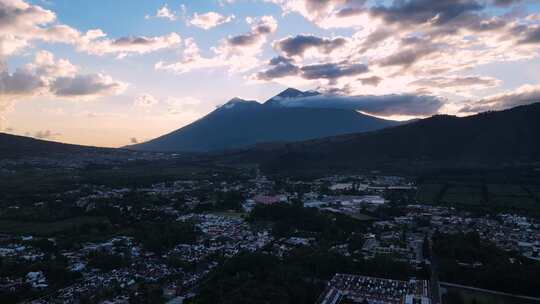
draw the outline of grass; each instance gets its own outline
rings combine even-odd
[[[0,220],[0,231],[3,233],[22,235],[49,236],[56,235],[64,232],[68,232],[76,229],[84,225],[109,224],[108,218],[103,217],[99,217],[81,216],[53,222],[30,222],[10,220]]]
[[[446,182],[435,180],[428,180],[418,186],[417,200],[421,203],[430,204],[436,204],[468,208],[476,210],[486,210],[494,207],[499,212],[507,211],[512,212],[530,212],[530,215],[536,216],[540,215],[540,185],[532,185],[530,184],[522,185],[518,183],[482,183],[477,180],[473,180],[469,181],[465,180],[460,182],[451,180]]]

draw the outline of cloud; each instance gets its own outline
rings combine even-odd
[[[518,42],[521,44],[540,44],[540,25],[536,25],[525,29],[524,28],[521,35],[523,38]]]
[[[15,103],[20,100],[30,98],[37,96],[42,96],[69,99],[82,99],[87,100],[109,95],[116,95],[122,93],[127,87],[126,83],[114,80],[110,76],[103,74],[79,74],[79,68],[64,59],[55,59],[52,53],[45,51],[41,51],[35,54],[34,61],[16,69],[14,72],[10,73],[6,65],[0,62],[0,119],[5,123],[5,114],[10,111]]]
[[[32,136],[38,139],[53,139],[59,136],[61,136],[61,133],[56,133],[49,130],[39,130],[41,131],[36,131]]]
[[[493,2],[495,5],[502,6],[508,6],[516,4],[522,2],[522,0],[493,0]]]
[[[384,80],[380,77],[376,76],[372,76],[370,77],[361,78],[357,79],[363,84],[361,85],[378,86],[381,81]]]
[[[301,67],[302,77],[306,79],[335,79],[347,76],[353,76],[365,73],[368,71],[368,67],[364,64],[358,63],[326,63],[322,64],[317,64],[309,65]]]
[[[168,8],[167,4],[164,5],[156,11],[155,17],[158,18],[162,18],[167,19],[171,21],[175,21],[177,18],[174,12]]]
[[[340,27],[343,25],[338,22],[334,22],[337,16],[343,19],[350,16],[356,17],[363,8],[367,0],[266,0],[267,2],[271,2],[280,6],[284,12],[286,14],[294,12],[303,16],[307,19],[324,28],[333,27]]]
[[[382,17],[387,23],[414,24],[429,23],[435,25],[442,25],[471,12],[481,11],[484,7],[475,0],[439,0],[435,1],[429,0],[406,0],[404,1],[394,1],[391,6],[381,6],[372,8],[370,13],[377,17]]]
[[[208,57],[202,56],[198,46],[193,38],[187,38],[184,43],[183,58],[174,63],[168,63],[161,61],[155,64],[155,70],[167,70],[179,74],[186,73],[198,69],[204,69],[227,68],[231,72],[242,72],[256,68],[259,64],[259,57],[263,46],[266,42],[267,36],[275,32],[277,28],[277,21],[271,16],[263,16],[259,18],[246,18],[246,22],[251,26],[250,32],[234,36],[230,36],[221,40],[217,46],[212,48],[213,55]]]
[[[2,0],[0,3],[0,55],[7,56],[15,53],[28,46],[31,40],[37,39],[48,42],[64,42],[68,43],[76,41],[78,37],[78,32],[70,27],[64,25],[52,23],[57,19],[55,13],[36,5],[31,5],[21,0]]]
[[[437,48],[433,46],[424,46],[420,47],[411,48],[399,51],[379,61],[379,65],[384,66],[399,66],[405,68],[405,69],[411,66],[421,59],[436,52]]]
[[[69,77],[59,77],[52,81],[50,88],[51,93],[58,97],[82,97],[88,99],[92,99],[103,96],[112,95],[117,95],[125,91],[127,84],[118,81],[114,81],[110,76],[98,73],[98,74],[77,75]]]
[[[167,49],[177,47],[182,41],[181,37],[176,33],[171,33],[167,35],[151,37],[141,36],[135,36],[123,37],[115,39],[109,39],[104,37],[107,35],[100,30],[90,30],[83,36],[77,46],[78,50],[86,52],[95,55],[102,55],[111,54],[116,55],[119,57],[124,57],[130,54],[144,54],[164,49]]]
[[[374,115],[389,116],[395,115],[418,116],[427,116],[435,114],[444,104],[445,100],[433,96],[408,94],[394,94],[392,95],[381,95],[377,96],[373,95],[346,96],[330,95],[318,95],[304,98],[284,99],[279,101],[281,105],[291,107],[335,108],[348,109],[353,109]]]
[[[284,54],[288,57],[299,56],[303,56],[306,51],[310,49],[315,49],[320,52],[327,55],[336,49],[342,47],[346,44],[347,40],[342,37],[330,38],[322,38],[312,35],[299,35],[292,37],[290,36],[275,42],[273,47]]]
[[[113,54],[121,57],[131,54],[143,54],[167,48],[174,47],[180,43],[180,36],[175,33],[162,36],[150,37],[141,36],[123,37],[116,39],[109,39],[101,29],[92,29],[83,34],[76,29],[58,22],[56,14],[52,11],[43,8],[37,5],[32,5],[22,0],[0,0],[0,56],[8,56],[16,53],[32,45],[32,41],[40,41],[52,43],[63,43],[75,46],[77,50],[95,55]]]
[[[469,88],[482,89],[494,87],[498,86],[501,83],[498,79],[490,77],[472,76],[458,76],[444,77],[436,77],[421,79],[416,80],[410,83],[410,85],[422,87],[441,88],[441,89],[452,88]]]
[[[352,63],[346,62],[313,64],[302,66],[298,66],[293,63],[293,61],[284,57],[275,57],[269,61],[270,68],[264,71],[257,73],[251,77],[258,80],[270,80],[292,76],[297,76],[306,80],[323,79],[330,81],[332,83],[337,79],[344,77],[348,77],[363,74],[368,72],[368,68],[367,65],[360,63]]]
[[[130,139],[130,143],[132,144],[136,144],[139,143],[138,139],[135,137],[131,137]]]
[[[540,85],[524,85],[515,90],[509,91],[499,94],[489,96],[476,101],[469,101],[467,105],[462,108],[459,112],[466,113],[475,113],[496,110],[501,110],[521,105],[525,105],[540,102]]]
[[[46,86],[46,82],[38,75],[28,68],[19,68],[14,72],[10,74],[5,65],[0,66],[0,98],[5,99],[14,98],[20,96],[31,95],[37,93],[38,91]]]
[[[189,20],[189,24],[203,29],[208,30],[217,26],[230,22],[235,19],[235,15],[225,16],[215,12],[209,12],[204,14],[199,14],[195,13]]]
[[[272,80],[277,78],[281,78],[289,76],[294,76],[299,74],[300,69],[292,63],[292,61],[286,58],[280,56],[274,58],[270,60],[269,65],[272,67],[264,71],[258,72],[254,77],[255,79],[262,80]]]
[[[153,96],[149,94],[143,94],[141,95],[136,97],[134,104],[135,106],[140,107],[147,108],[152,107],[159,103],[159,100],[157,99]]]
[[[246,18],[247,23],[252,25],[250,32],[243,34],[229,37],[225,40],[226,44],[221,47],[242,48],[249,48],[255,46],[259,46],[265,42],[266,36],[274,32],[277,28],[277,21],[271,16],[264,16],[259,19],[250,18]]]

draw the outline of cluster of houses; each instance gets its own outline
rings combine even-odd
[[[116,293],[108,299],[114,303],[127,303],[140,282],[160,285],[166,297],[177,299],[193,294],[199,284],[218,264],[223,258],[229,258],[246,251],[250,252],[261,251],[281,258],[297,248],[318,246],[316,235],[310,233],[294,234],[281,238],[273,237],[267,225],[251,225],[244,218],[257,206],[302,202],[304,207],[356,217],[366,211],[371,214],[379,208],[388,204],[385,193],[392,190],[412,190],[415,186],[405,179],[391,176],[334,176],[309,182],[290,180],[282,181],[287,187],[278,187],[276,182],[258,175],[251,179],[236,181],[215,179],[189,180],[161,183],[134,189],[124,188],[113,189],[102,186],[90,186],[65,194],[76,198],[75,205],[88,211],[98,208],[97,201],[107,199],[108,206],[121,210],[121,215],[136,222],[147,214],[153,214],[180,222],[193,223],[199,233],[196,243],[176,245],[162,255],[146,251],[133,237],[119,236],[101,242],[85,243],[80,247],[60,253],[68,260],[67,270],[79,273],[81,278],[58,290],[49,291],[49,281],[45,272],[30,271],[18,277],[0,277],[0,290],[12,291],[22,286],[36,290],[47,291],[47,296],[35,300],[34,303],[49,303],[57,299],[69,304],[86,295],[91,295],[101,290],[114,289]],[[360,235],[362,242],[359,246],[347,243],[333,244],[330,250],[342,255],[368,259],[383,255],[405,262],[419,269],[427,262],[423,252],[424,241],[436,230],[442,233],[477,232],[481,238],[492,242],[503,249],[517,251],[532,259],[540,259],[540,223],[530,218],[509,214],[478,217],[451,208],[419,205],[401,206],[404,211],[400,216],[388,216],[383,219],[370,218],[367,233]],[[414,303],[429,304],[429,289],[425,281],[418,280],[404,281],[380,279],[353,275],[337,274],[330,282],[319,303],[329,304],[346,303]],[[0,258],[29,263],[42,261],[47,254],[32,244],[32,237],[6,236],[0,240]],[[223,192],[238,191],[246,198],[241,203],[243,210],[233,212],[199,211],[198,207],[209,203],[204,194],[212,191]],[[97,252],[128,257],[129,263],[110,271],[104,271],[91,266],[88,257]],[[159,204],[144,204],[137,208],[137,202],[126,202],[125,198],[135,192],[155,197]],[[171,258],[181,260],[179,265],[172,265]],[[181,265],[195,265],[188,268]]]
[[[209,214],[188,214],[178,218],[179,221],[186,221],[195,222],[198,229],[202,232],[196,244],[179,244],[169,253],[180,256],[187,262],[198,262],[212,255],[218,254],[227,257],[231,257],[243,251],[254,252],[270,243],[273,239],[270,233],[264,230],[260,231],[254,231],[243,218],[237,216],[233,216]]]

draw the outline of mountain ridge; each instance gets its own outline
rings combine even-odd
[[[141,144],[134,145],[127,147],[134,150],[172,152],[203,152],[222,151],[246,147],[265,142],[288,142],[319,138],[336,135],[370,131],[401,124],[401,122],[387,120],[363,114],[351,109],[318,108],[300,107],[284,107],[275,102],[286,97],[292,99],[318,95],[320,93],[313,91],[304,92],[289,88],[261,104],[256,101],[234,98],[204,117],[188,125],[169,133]]]
[[[540,132],[540,103],[530,104],[501,111],[492,111],[464,117],[445,115],[437,115],[407,124],[370,132],[342,135],[292,143],[270,144],[249,149],[239,154],[241,158],[260,161],[267,167],[274,170],[286,168],[295,168],[299,170],[316,167],[339,168],[367,167],[372,165],[393,162],[449,164],[470,163],[468,164],[540,161],[540,142],[537,137]]]

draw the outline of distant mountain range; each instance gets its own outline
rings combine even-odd
[[[488,112],[466,117],[439,115],[397,126],[395,122],[382,120],[350,111],[332,109],[286,108],[273,104],[272,99],[265,104],[249,101],[234,99],[204,118],[184,128],[145,144],[144,148],[161,147],[175,149],[181,144],[186,150],[204,150],[221,149],[245,146],[222,153],[213,153],[211,157],[219,161],[260,163],[264,169],[276,171],[339,168],[380,168],[388,164],[398,163],[402,166],[412,168],[419,164],[475,166],[480,163],[499,164],[540,162],[540,103],[533,104],[496,112]],[[48,155],[58,153],[77,153],[117,151],[121,150],[71,145],[0,133],[0,157],[13,157],[31,155]],[[375,131],[326,137],[303,141],[294,141],[299,138],[336,133],[350,133],[356,128],[372,129],[384,126],[389,127]],[[298,94],[316,94],[313,92],[302,92],[287,90],[280,97]],[[300,116],[303,120],[303,125],[297,121]],[[333,126],[329,131],[327,125]],[[199,138],[202,133],[207,136]]]
[[[476,165],[480,163],[525,162],[540,161],[540,102],[497,112],[488,112],[462,118],[445,115],[438,115],[403,125],[372,132],[345,135],[285,144],[262,145],[228,156],[264,163],[267,167],[278,171],[282,169],[301,170],[318,167],[335,168],[376,167],[386,163],[397,162],[407,166],[414,166],[413,163],[456,164]]]
[[[127,147],[134,150],[157,151],[187,151],[196,152],[221,151],[251,146],[258,143],[273,142],[292,142],[338,135],[377,130],[402,124],[401,122],[386,120],[362,114],[353,109],[349,109],[297,106],[293,107],[285,105],[284,101],[299,100],[318,95],[317,91],[309,91],[303,92],[295,89],[289,88],[262,104],[255,101],[246,100],[235,98],[204,117],[188,125],[173,132],[143,143]]]

